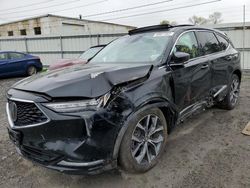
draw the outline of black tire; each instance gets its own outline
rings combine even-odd
[[[230,87],[227,94],[223,100],[224,101],[222,101],[216,105],[218,106],[218,107],[223,109],[230,110],[235,109],[233,108],[237,105],[239,97],[240,87],[240,80],[238,75],[234,74],[233,73],[230,85]],[[235,84],[236,81],[238,83],[237,87],[233,84]],[[235,98],[232,98],[233,97]]]
[[[167,123],[165,118],[161,110],[157,108],[143,108],[136,112],[130,117],[127,122],[128,127],[125,133],[121,143],[119,153],[119,157],[118,161],[123,170],[133,173],[142,173],[147,171],[155,166],[163,152],[166,144],[168,132],[167,129]],[[135,152],[136,148],[142,143],[137,143],[131,138],[138,132],[144,132],[146,135],[146,131],[142,131],[141,129],[137,127],[138,123],[142,123],[144,121],[151,122],[149,128],[151,129],[147,131],[148,135],[145,137],[144,143],[141,147],[141,151]],[[139,154],[145,153],[143,148],[146,146],[147,147],[147,151],[144,158],[142,160],[141,164],[138,163]],[[155,131],[162,129],[164,130],[156,132],[149,137],[149,131],[154,129]],[[153,147],[152,141],[160,141],[164,137],[162,141],[158,143],[153,143],[158,147]],[[138,152],[137,160],[135,155],[133,157],[132,151],[137,154]],[[148,117],[151,117],[151,119],[148,121]],[[155,156],[151,154],[154,152]],[[145,145],[147,141],[147,146]],[[148,159],[152,159],[151,161]],[[158,121],[157,119],[158,116]]]
[[[31,76],[37,73],[37,68],[36,67],[31,65],[31,66],[28,67],[26,72],[28,76]]]

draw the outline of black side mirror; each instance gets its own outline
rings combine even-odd
[[[173,54],[173,58],[172,59],[174,64],[182,64],[190,59],[190,54],[183,52],[176,52]]]

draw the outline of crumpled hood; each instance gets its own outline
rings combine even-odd
[[[41,73],[37,75],[27,78],[16,83],[12,88],[21,90],[25,91],[29,91],[41,93],[48,95],[52,97],[84,97],[93,98],[101,96],[110,91],[113,86],[125,82],[135,80],[139,78],[145,77],[149,72],[152,66],[153,65],[131,64],[90,64],[83,65],[81,64],[52,71],[48,71],[47,73]]]

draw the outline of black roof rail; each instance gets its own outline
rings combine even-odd
[[[163,29],[167,29],[175,27],[180,27],[191,26],[195,26],[190,24],[177,25],[163,24],[161,25],[156,25],[144,27],[139,28],[131,30],[128,32],[129,34],[130,35],[138,33],[146,32],[147,31],[158,30]]]

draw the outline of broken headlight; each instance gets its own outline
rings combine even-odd
[[[58,102],[48,103],[44,104],[46,107],[54,111],[62,113],[79,112],[89,110],[98,110],[98,108],[105,107],[109,99],[110,95],[109,93],[108,93],[103,96],[97,99],[83,100],[74,101],[66,102]]]

